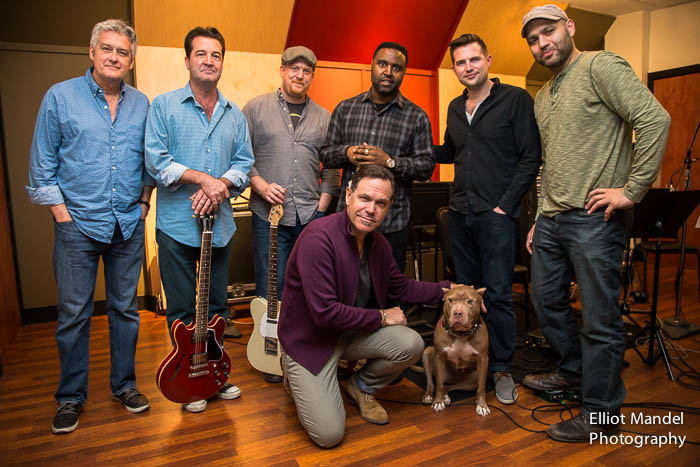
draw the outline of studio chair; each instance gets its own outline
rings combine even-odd
[[[655,253],[656,242],[656,238],[644,238],[641,242],[634,246],[632,257],[632,261],[642,261],[644,265],[642,276],[642,282],[643,292],[647,294],[647,263],[648,255]],[[662,238],[660,249],[660,255],[669,254],[676,254],[680,255],[681,251],[681,245],[677,234],[675,237],[666,239]],[[698,263],[698,292],[700,297],[700,251],[697,246],[686,244],[685,251],[687,255],[696,255]],[[676,277],[674,284],[677,288],[679,278]]]
[[[414,182],[412,186],[411,209],[411,217],[409,221],[409,247],[413,269],[413,277],[417,280],[423,280],[438,281],[438,252],[441,246],[437,229],[435,213],[442,206],[449,203],[452,182]],[[409,317],[408,326],[415,330],[427,341],[431,340],[434,329],[433,325],[441,311],[440,306],[419,304],[410,308],[406,312]],[[432,277],[430,271],[424,274],[423,267],[423,254],[428,253],[432,249],[433,254]]]

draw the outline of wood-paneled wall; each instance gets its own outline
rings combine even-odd
[[[681,168],[694,133],[700,120],[700,72],[684,75],[654,80],[654,94],[671,116],[672,120],[668,142],[660,176],[660,184],[665,187],[669,183],[671,175]],[[700,247],[700,229],[694,228],[700,215],[700,206],[694,210],[688,220],[687,243]],[[700,168],[696,162],[692,165],[691,176],[691,189],[700,189]],[[686,179],[681,177],[682,183],[678,186],[679,177],[677,173],[674,177],[674,189],[682,189]],[[700,153],[700,141],[696,141],[693,154],[696,159]],[[697,260],[689,255],[687,264],[696,266]]]
[[[9,205],[6,193],[5,174],[5,159],[3,138],[0,134],[0,259],[0,307],[0,351],[0,355],[5,351],[16,335],[20,326],[20,312],[13,252],[8,205]],[[2,116],[0,116],[0,124],[2,121]],[[3,130],[0,125],[0,133]]]

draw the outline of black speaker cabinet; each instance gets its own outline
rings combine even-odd
[[[242,211],[238,211],[233,214],[235,223],[237,228],[232,240],[232,250],[230,258],[228,278],[229,285],[237,283],[248,284],[254,284],[254,273],[252,243],[252,213],[249,209]]]

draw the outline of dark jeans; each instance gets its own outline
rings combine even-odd
[[[537,221],[533,239],[532,276],[532,298],[543,334],[556,354],[559,371],[566,377],[581,379],[583,404],[581,410],[584,415],[598,411],[616,414],[625,398],[625,388],[621,376],[625,347],[623,320],[619,310],[619,300],[621,289],[621,266],[629,212],[617,212],[608,222],[604,222],[604,211],[601,209],[589,215],[582,209],[568,211],[550,218],[540,215]],[[576,316],[570,305],[569,298],[570,283],[574,274],[579,288],[582,310],[582,326],[579,327]]]
[[[394,258],[398,267],[399,271],[403,274],[405,270],[406,262],[406,255],[409,239],[409,229],[407,227],[402,230],[396,232],[384,233],[384,237],[388,240],[391,245]]]
[[[492,210],[465,215],[452,210],[448,212],[448,229],[457,283],[471,285],[477,288],[485,287],[487,289],[484,296],[487,313],[483,315],[489,334],[489,371],[511,371],[516,335],[516,320],[511,294],[514,272],[515,220],[507,215],[497,213]]]
[[[252,218],[252,242],[256,290],[256,295],[267,299],[268,291],[269,234],[270,223],[253,213]],[[295,226],[278,225],[277,266],[277,272],[278,300],[281,300],[283,289],[287,262],[297,238],[307,224],[302,225],[297,215]],[[311,220],[325,216],[325,212],[317,211]]]
[[[93,312],[95,284],[100,256],[104,264],[106,307],[109,324],[110,344],[110,383],[112,395],[116,395],[131,387],[135,387],[135,354],[138,336],[140,317],[137,310],[137,288],[143,259],[144,235],[144,221],[140,220],[131,237],[125,241],[117,224],[111,243],[98,242],[80,232],[73,222],[53,223],[55,228],[53,265],[58,287],[58,315],[56,336],[61,368],[61,377],[55,397],[58,402],[73,401],[84,404],[87,398],[88,384],[90,325]]]
[[[161,278],[167,301],[166,317],[169,332],[174,321],[178,318],[187,325],[194,320],[196,309],[197,264],[200,258],[200,248],[186,245],[176,241],[160,230],[156,230],[156,240],[158,244],[158,259]],[[229,258],[232,247],[232,240],[224,247],[212,247],[212,252],[210,276],[210,290],[208,314],[208,321],[218,313],[226,320],[228,316],[228,278]]]

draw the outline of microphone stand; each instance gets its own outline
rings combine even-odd
[[[683,223],[680,244],[680,260],[676,278],[676,310],[673,318],[668,318],[664,320],[664,331],[673,339],[679,339],[692,334],[700,333],[700,326],[690,322],[680,317],[681,311],[682,286],[686,252],[687,218]],[[683,165],[685,172],[685,178],[684,191],[690,191],[691,171],[691,166],[698,159],[692,159],[691,155],[693,146],[700,129],[700,122],[699,122],[687,152]]]

